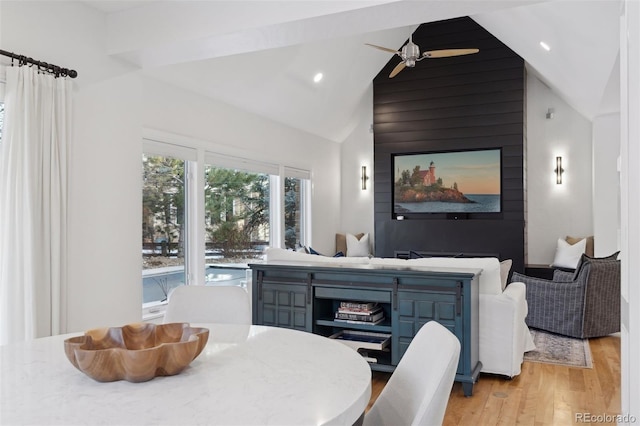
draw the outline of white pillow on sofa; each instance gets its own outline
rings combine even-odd
[[[351,234],[346,234],[347,253],[346,254],[347,257],[366,257],[370,255],[369,246],[369,234],[365,233],[359,240],[355,235]]]
[[[500,262],[501,278],[501,283],[503,292],[507,285],[508,278],[512,264],[512,259],[507,259]]]
[[[585,253],[586,247],[587,239],[585,238],[577,242],[572,245],[560,237],[557,241],[557,245],[554,260],[551,266],[555,267],[571,269],[575,269],[583,253]]]

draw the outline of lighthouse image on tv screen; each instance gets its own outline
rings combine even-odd
[[[497,213],[501,211],[501,150],[497,149],[428,153],[394,155],[393,159],[394,175],[393,197],[394,201],[394,213],[400,215],[410,213]]]

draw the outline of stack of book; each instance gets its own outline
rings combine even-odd
[[[373,302],[341,302],[339,307],[335,314],[335,321],[358,324],[376,325],[384,320],[384,312],[381,306]]]

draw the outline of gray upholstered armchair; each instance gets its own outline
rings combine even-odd
[[[586,338],[603,336],[620,331],[620,263],[615,254],[606,258],[593,258],[583,255],[575,272],[555,271],[553,281],[530,277],[514,272],[511,282],[525,282],[528,314],[525,320],[528,326],[576,338]]]

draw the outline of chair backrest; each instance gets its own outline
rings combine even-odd
[[[430,321],[418,331],[380,395],[365,416],[364,425],[441,425],[443,421],[458,365],[461,345],[456,336],[436,321]]]
[[[621,305],[620,297],[621,287],[621,272],[620,261],[613,258],[591,259],[585,262],[584,268],[588,268],[588,280],[585,291],[582,333],[583,337],[591,337],[602,336],[620,331]]]
[[[204,323],[243,324],[251,324],[252,320],[250,304],[248,293],[244,288],[236,286],[212,286],[186,285],[175,288],[169,296],[168,303],[164,318],[164,323],[177,322]]]

